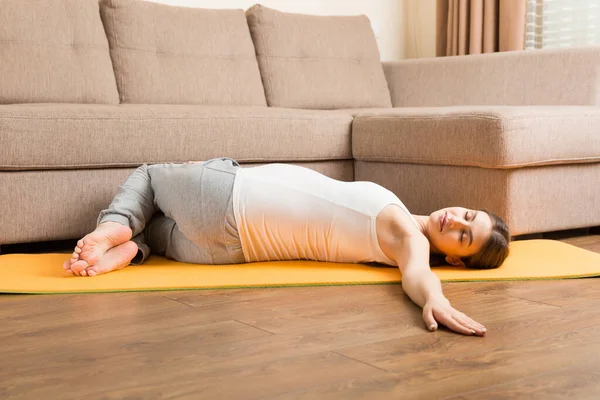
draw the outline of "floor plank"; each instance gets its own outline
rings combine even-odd
[[[597,356],[600,351],[600,325],[595,324],[572,332],[547,336],[543,335],[530,340],[511,345],[490,348],[483,352],[477,354],[457,355],[439,354],[437,360],[413,365],[402,372],[370,376],[307,389],[282,395],[277,399],[346,399],[363,398],[370,393],[384,393],[391,398],[407,398],[440,399],[462,394],[477,388],[487,387],[519,379],[528,375],[536,375],[587,363],[600,370],[600,361]]]
[[[589,400],[597,400],[600,393],[600,371],[596,362],[574,366],[535,376],[528,376],[518,380],[465,394],[459,397],[451,397],[447,400],[484,400],[529,399],[560,400],[566,399]]]
[[[2,382],[10,382],[10,386],[4,389],[3,398],[17,398],[25,392],[27,398],[48,399],[117,398],[136,399],[159,398],[196,399],[203,398],[212,399],[231,398],[258,399],[267,398],[311,385],[335,380],[355,378],[362,376],[383,373],[375,368],[330,352],[315,353],[303,356],[259,362],[251,365],[238,366],[233,361],[227,368],[215,373],[210,364],[196,362],[194,348],[184,346],[190,343],[181,343],[182,349],[187,351],[187,357],[182,351],[177,357],[149,348],[145,351],[128,352],[119,356],[115,354],[98,358],[78,354],[69,358],[72,368],[64,370],[65,364],[54,364],[53,368],[61,370],[60,376],[51,372],[50,368],[15,374]]]
[[[489,334],[482,338],[474,338],[456,335],[444,329],[424,337],[420,335],[411,337],[407,339],[389,339],[370,344],[349,347],[337,350],[339,353],[370,364],[388,371],[404,371],[424,362],[438,360],[441,354],[450,357],[460,355],[481,354],[495,347],[510,346],[533,340],[549,332],[556,334],[569,332],[590,326],[590,321],[600,320],[600,310],[590,309],[582,310],[578,307],[558,308],[533,303],[528,304],[524,303],[514,303],[515,307],[522,307],[518,314],[510,312],[511,305],[504,308],[501,316],[497,315],[488,322]]]

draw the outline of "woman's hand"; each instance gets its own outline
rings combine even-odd
[[[423,317],[428,328],[432,331],[436,330],[439,323],[456,332],[468,335],[484,336],[486,332],[486,328],[466,315],[453,308],[445,297],[439,297],[437,298],[431,298],[427,300],[423,308]]]

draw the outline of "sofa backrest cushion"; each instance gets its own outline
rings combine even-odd
[[[97,103],[114,104],[118,103],[118,94],[110,58],[108,45],[99,13],[98,0],[1,0],[0,5],[0,104],[21,103]]]
[[[267,106],[253,46],[243,10],[224,10],[177,7],[137,0],[101,0],[101,14],[108,39],[120,96],[122,103],[200,104],[221,105],[258,105]]]
[[[256,5],[245,11],[254,44],[269,106],[316,109],[330,109],[376,107],[391,107],[391,101],[381,62],[377,43],[369,19],[365,16],[318,16],[286,13],[277,11],[260,5]]]

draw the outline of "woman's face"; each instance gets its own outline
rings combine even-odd
[[[492,221],[489,215],[485,212],[468,209],[460,207],[451,207],[433,212],[428,219],[427,225],[430,241],[434,248],[447,255],[447,261],[452,264],[460,264],[460,258],[472,256],[480,250],[490,237],[492,232]]]

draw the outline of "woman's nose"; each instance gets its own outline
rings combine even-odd
[[[458,229],[463,228],[468,226],[468,222],[461,218],[455,217],[449,217],[451,216],[447,217],[450,219],[450,225],[452,228],[456,228]]]

